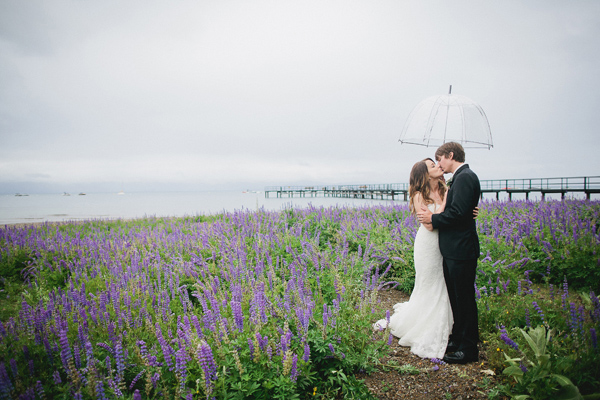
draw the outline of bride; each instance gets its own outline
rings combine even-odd
[[[442,268],[442,256],[439,249],[438,231],[429,226],[420,225],[415,238],[414,247],[415,286],[408,302],[394,304],[394,312],[389,321],[390,332],[399,339],[399,345],[411,347],[411,352],[423,358],[443,358],[447,346],[453,323],[453,317]],[[415,164],[411,171],[409,185],[409,208],[414,215],[424,205],[434,213],[440,213],[444,210],[447,188],[442,178],[444,172],[429,158]],[[383,330],[388,324],[386,319],[382,319],[374,325],[376,329]]]

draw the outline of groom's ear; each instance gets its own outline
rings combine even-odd
[[[451,160],[453,160],[454,153],[453,152],[449,152],[448,156],[447,158]]]

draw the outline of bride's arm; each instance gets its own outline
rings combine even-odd
[[[423,209],[424,209],[428,210],[427,206],[423,200],[421,193],[417,192],[414,197],[413,199],[413,203],[416,211]],[[431,223],[422,223],[423,226],[428,230],[433,231],[433,228]]]
[[[423,200],[422,196],[420,192],[416,192],[414,195],[413,199],[412,199],[415,211],[416,212],[421,209],[422,206],[426,206],[423,201]]]

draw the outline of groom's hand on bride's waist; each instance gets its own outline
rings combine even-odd
[[[422,205],[420,211],[417,212],[417,217],[420,223],[425,224],[431,224],[431,219],[432,213],[427,207],[423,206]]]

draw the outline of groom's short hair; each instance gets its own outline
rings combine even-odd
[[[442,145],[436,150],[435,155],[436,160],[439,160],[443,156],[449,159],[450,153],[454,154],[452,159],[458,162],[463,163],[465,162],[465,152],[463,146],[456,142],[447,142]]]

